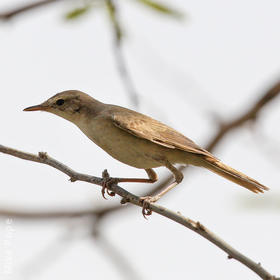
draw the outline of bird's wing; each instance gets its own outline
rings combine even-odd
[[[115,126],[132,134],[140,138],[148,140],[162,146],[173,149],[178,149],[186,151],[192,153],[204,155],[213,157],[209,152],[203,149],[196,144],[191,140],[175,130],[168,126],[147,116],[142,114],[125,108],[121,108],[117,106],[114,106],[109,115]]]

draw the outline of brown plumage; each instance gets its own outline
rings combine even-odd
[[[191,140],[175,130],[162,123],[144,115],[139,113],[135,114],[136,112],[123,108],[113,115],[113,120],[115,125],[124,130],[138,137],[146,139],[159,145],[173,149],[177,149],[192,153],[198,156],[203,160],[201,165],[211,171],[227,179],[252,191],[256,193],[262,192],[269,189],[255,180],[240,172],[223,163],[206,150],[200,147]],[[135,115],[132,119],[131,115]]]
[[[117,160],[134,167],[144,169],[147,173],[150,179],[137,179],[123,178],[118,180],[121,182],[155,182],[157,179],[156,173],[151,169],[156,167],[163,166],[167,167],[175,176],[175,182],[165,190],[155,197],[150,198],[145,198],[145,201],[154,202],[169,190],[182,181],[184,175],[172,165],[176,163],[188,164],[203,167],[227,179],[256,193],[262,192],[269,189],[255,180],[236,170],[224,164],[210,153],[196,144],[191,140],[170,127],[143,114],[118,106],[103,103],[96,100],[84,93],[79,91],[71,90],[63,92],[57,94],[41,104],[26,108],[25,111],[30,111],[41,110],[50,112],[62,117],[74,123],[95,143]]]

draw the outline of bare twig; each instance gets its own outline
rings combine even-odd
[[[126,209],[120,205],[110,206],[110,207],[94,209],[90,208],[86,209],[76,210],[71,209],[67,210],[57,210],[47,211],[37,210],[33,209],[33,210],[20,209],[14,210],[17,208],[0,208],[0,217],[7,217],[20,219],[25,220],[37,220],[44,221],[52,219],[78,218],[85,217],[94,217],[99,219],[108,214],[119,210]]]
[[[123,52],[121,38],[122,40],[122,32],[120,24],[118,17],[118,10],[116,4],[114,0],[104,0],[109,13],[112,25],[114,39],[113,40],[113,51],[116,62],[116,66],[118,70],[119,74],[127,93],[129,98],[134,106],[137,107],[139,106],[139,96],[135,86],[133,82],[129,72],[127,66]],[[42,0],[37,2],[33,2],[10,10],[6,12],[0,13],[0,20],[9,20],[18,15],[44,6],[53,3],[58,2],[64,0]]]
[[[174,212],[164,207],[157,204],[151,203],[150,208],[151,210],[184,226],[197,233],[205,238],[228,254],[229,259],[235,259],[253,271],[263,279],[280,280],[280,278],[277,278],[264,269],[260,264],[253,261],[239,252],[213,233],[200,223],[185,217],[179,213]],[[45,153],[40,153],[37,155],[23,152],[1,145],[0,146],[0,152],[24,159],[48,165],[70,176],[71,181],[83,181],[97,185],[102,186],[103,179],[98,177],[93,176],[77,172],[60,162],[50,157]],[[117,194],[127,201],[135,205],[142,207],[142,202],[141,198],[130,193],[116,184],[112,184],[109,188],[111,191]]]
[[[212,151],[225,135],[235,129],[240,127],[249,121],[256,121],[258,116],[261,111],[265,106],[279,95],[280,91],[280,81],[279,81],[275,84],[264,93],[253,105],[248,108],[249,109],[239,116],[226,123],[223,123],[220,127],[220,129],[212,139],[211,139],[206,147],[207,150]]]
[[[122,40],[123,34],[119,20],[118,15],[118,8],[114,0],[106,0],[106,4],[110,17],[112,25],[112,32],[114,37],[113,40],[113,51],[115,58],[118,71],[129,98],[134,106],[137,107],[139,106],[139,95],[133,82],[129,72],[127,66],[123,52],[122,45]]]
[[[38,1],[23,5],[3,13],[0,13],[0,20],[9,20],[14,17],[18,15],[35,9],[55,2],[61,1],[63,0],[40,0],[42,1]]]

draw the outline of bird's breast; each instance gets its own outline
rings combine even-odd
[[[163,156],[171,150],[164,147],[136,136],[115,126],[111,120],[103,119],[96,119],[77,125],[87,137],[91,139],[94,143],[100,147],[114,158],[128,165],[138,168],[151,168],[158,167],[163,165],[162,160]]]

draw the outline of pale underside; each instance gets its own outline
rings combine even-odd
[[[109,105],[103,112],[102,117],[97,117],[88,121],[91,127],[95,126],[95,129],[88,129],[88,126],[78,125],[85,134],[99,146],[116,159],[131,166],[144,169],[157,167],[165,165],[166,159],[171,163],[181,163],[197,165],[201,165],[201,158],[206,156],[215,158],[211,154],[197,145],[191,140],[186,137],[175,130],[149,117],[131,110],[117,106]],[[103,133],[91,133],[97,129]]]

